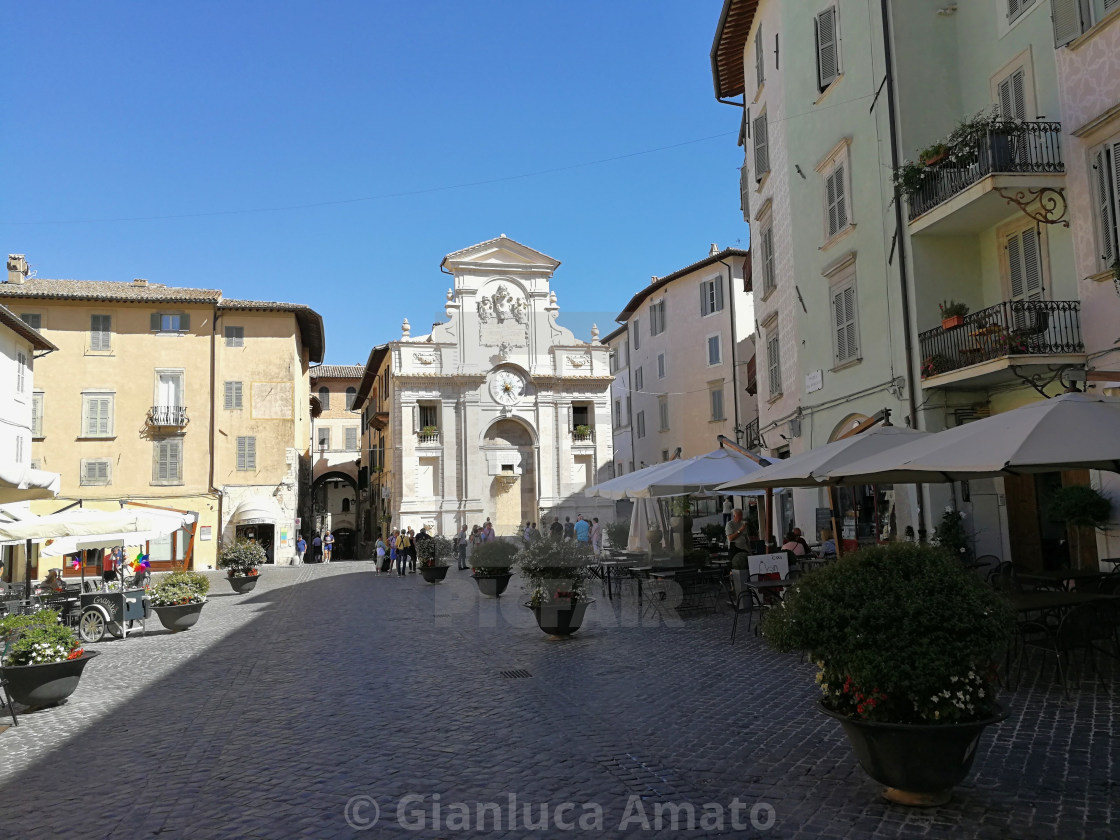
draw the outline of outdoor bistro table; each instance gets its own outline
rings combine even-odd
[[[1120,599],[1120,596],[1086,592],[1043,591],[1013,592],[1008,594],[1008,599],[1013,609],[1019,612],[1027,612],[1053,610],[1076,606],[1101,600]]]
[[[1069,590],[1070,584],[1082,581],[1094,581],[1107,576],[1109,573],[1084,569],[1059,569],[1042,571],[1020,572],[1017,576],[1021,582],[1049,584],[1060,584],[1064,589]]]
[[[618,581],[621,595],[621,581],[629,570],[633,567],[637,560],[619,559],[600,560],[598,565],[600,570],[600,577],[606,586],[609,599],[613,601],[613,582]]]

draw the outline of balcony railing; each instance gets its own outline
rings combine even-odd
[[[422,430],[417,433],[418,443],[423,444],[439,444],[440,440],[440,434],[439,430]]]
[[[147,421],[149,425],[160,427],[185,427],[188,422],[186,406],[152,406],[149,411]]]
[[[971,149],[958,150],[951,157],[929,167],[921,187],[909,195],[909,220],[913,220],[990,174],[1061,173],[1065,171],[1060,144],[1061,122],[1007,122],[989,128]]]
[[[983,362],[1015,355],[1049,355],[1085,352],[1080,331],[1079,301],[1005,301],[964,317],[963,325],[948,330],[938,327],[919,334],[922,359],[922,377],[926,378]]]
[[[594,441],[594,430],[592,429],[581,430],[573,429],[572,432],[573,441],[579,443],[589,443]]]
[[[749,450],[758,450],[762,448],[762,439],[760,433],[760,426],[759,419],[755,418],[748,423],[743,429],[742,446]]]

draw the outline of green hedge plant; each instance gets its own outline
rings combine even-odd
[[[524,581],[532,605],[537,606],[558,600],[566,600],[572,603],[585,599],[587,583],[591,577],[589,565],[595,561],[587,545],[576,541],[564,541],[540,540],[532,543],[517,554],[516,564]]]
[[[4,667],[57,663],[81,656],[83,652],[70,628],[60,623],[59,611],[44,609],[30,615],[13,615],[0,619],[0,650],[7,650],[1,663]]]
[[[217,561],[218,568],[227,570],[229,577],[253,576],[259,574],[257,567],[267,562],[267,556],[262,546],[253,540],[239,539],[222,547],[218,554]]]
[[[427,539],[415,541],[416,553],[419,567],[439,567],[448,565],[447,558],[451,557],[454,551],[454,546],[449,539],[439,536],[432,536]]]
[[[174,572],[156,581],[149,590],[149,595],[152,605],[157,607],[168,606],[177,606],[205,602],[210,585],[207,576],[194,572],[186,571],[184,572]]]
[[[477,545],[473,548],[470,558],[472,572],[476,578],[484,578],[499,577],[509,573],[515,562],[515,558],[519,551],[519,547],[508,541],[497,538]]]

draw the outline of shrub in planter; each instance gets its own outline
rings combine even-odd
[[[950,506],[945,509],[939,524],[935,527],[931,543],[944,549],[952,556],[956,557],[963,562],[970,560],[972,555],[969,536],[963,524],[964,514],[955,510]]]
[[[431,536],[426,539],[415,539],[415,544],[418,563],[418,568],[431,568],[447,566],[447,558],[451,557],[454,551],[454,547],[451,541],[441,536]]]
[[[515,562],[515,558],[519,551],[518,547],[512,543],[501,539],[495,539],[475,546],[471,554],[470,561],[473,575],[478,578],[500,577],[509,573]]]
[[[229,577],[236,577],[255,576],[259,574],[258,567],[267,561],[267,556],[262,546],[255,541],[244,539],[240,539],[226,545],[218,552],[217,565],[219,569],[226,569]]]
[[[174,572],[155,582],[149,590],[149,595],[153,607],[176,606],[204,603],[210,586],[208,578],[202,574],[186,571],[188,572]]]
[[[589,565],[595,561],[586,544],[575,541],[563,541],[541,540],[532,543],[516,554],[516,565],[525,583],[532,607],[537,607],[561,599],[573,604],[585,598],[586,585],[591,576]]]
[[[1081,528],[1103,528],[1110,523],[1112,505],[1110,500],[1088,485],[1068,485],[1056,489],[1050,499],[1048,510],[1051,519],[1064,522],[1067,526],[1072,549],[1070,553],[1071,564],[1076,564],[1080,554]]]
[[[71,629],[59,622],[59,612],[49,609],[44,609],[30,615],[13,615],[0,619],[0,641],[11,642],[7,653],[0,665],[7,667],[38,665],[63,662],[81,657],[83,652]]]
[[[627,518],[619,521],[606,524],[603,529],[606,533],[610,548],[625,550],[628,544],[630,529],[630,522]]]

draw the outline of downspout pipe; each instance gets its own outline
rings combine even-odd
[[[914,380],[914,352],[911,328],[911,311],[904,225],[900,189],[894,186],[894,210],[898,242],[899,271],[902,313],[904,320],[904,343],[908,404],[912,427],[917,429],[919,425],[917,399]],[[880,0],[881,8],[890,143],[891,171],[898,170],[899,162],[895,83],[894,85],[892,30],[890,19],[889,0]],[[918,530],[920,534],[926,530],[925,509],[923,502],[923,485],[917,484],[916,489],[918,500]]]

